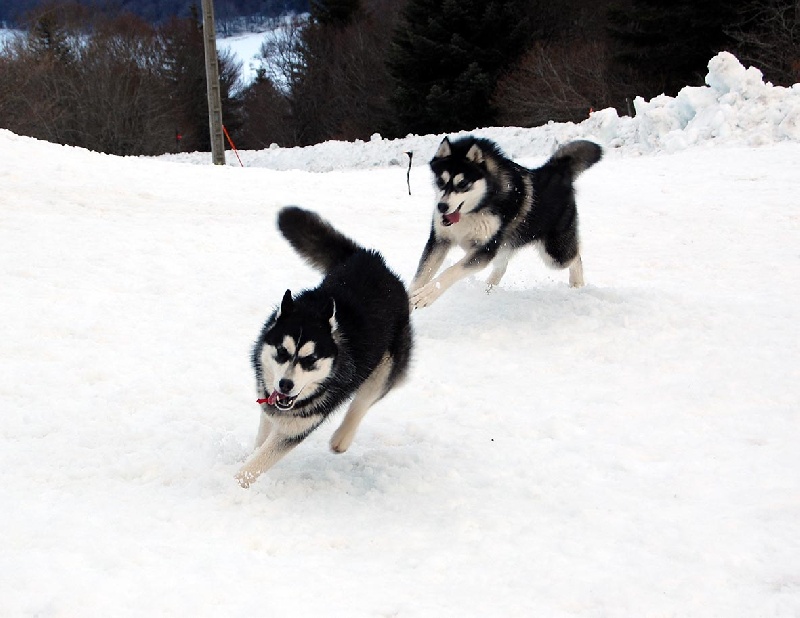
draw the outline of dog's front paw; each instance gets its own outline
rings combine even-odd
[[[429,306],[440,296],[442,292],[440,283],[436,281],[432,281],[411,293],[409,299],[412,308],[417,309],[423,308]]]
[[[346,430],[341,427],[339,427],[334,433],[330,441],[330,448],[332,452],[339,454],[346,452],[352,443],[354,437],[353,433]]]
[[[251,471],[243,467],[234,477],[242,488],[249,488],[250,484],[256,480],[258,476],[258,474]]]

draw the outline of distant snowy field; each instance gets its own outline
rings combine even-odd
[[[232,479],[254,439],[259,413],[248,356],[261,324],[288,286],[296,290],[319,282],[275,230],[275,213],[286,203],[313,208],[361,243],[378,248],[405,282],[411,279],[428,232],[433,194],[426,164],[441,135],[241,153],[245,168],[233,156],[216,168],[207,152],[155,158],[118,158],[0,132],[0,359],[0,616],[17,617],[233,616],[642,618],[647,617],[800,617],[800,126],[800,88],[773,88],[725,53],[711,61],[707,86],[637,104],[635,119],[600,110],[582,124],[480,130],[528,166],[543,162],[558,142],[588,136],[605,145],[607,157],[578,180],[586,288],[570,290],[565,272],[549,271],[532,251],[513,260],[501,287],[486,295],[481,275],[455,285],[432,307],[413,313],[417,349],[408,383],[369,412],[350,451],[337,457],[326,450],[334,424],[325,425],[246,491]],[[415,152],[409,197],[405,174],[407,150]]]
[[[261,55],[261,48],[267,38],[273,36],[273,32],[262,32],[258,33],[246,33],[228,37],[218,37],[216,42],[218,51],[225,50],[229,51],[242,66],[241,73],[241,80],[243,85],[247,85],[255,79],[258,69],[263,65],[263,59]]]
[[[14,30],[4,28],[0,28],[0,45],[1,45],[15,36],[16,31]]]

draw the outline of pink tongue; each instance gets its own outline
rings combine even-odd
[[[273,391],[273,392],[267,399],[268,406],[269,405],[273,405],[280,399],[285,399],[286,397],[287,396],[281,394],[277,391]]]
[[[455,212],[445,215],[444,217],[449,223],[454,224],[459,222],[460,218],[460,211],[455,211]]]

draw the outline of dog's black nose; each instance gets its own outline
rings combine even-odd
[[[291,392],[293,388],[294,384],[292,380],[286,379],[281,379],[279,382],[279,388],[281,392],[287,394]]]
[[[448,211],[449,207],[448,203],[440,202],[437,207],[440,213],[444,214]]]

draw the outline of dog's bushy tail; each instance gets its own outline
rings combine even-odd
[[[278,228],[295,250],[315,268],[325,273],[329,272],[333,267],[345,261],[362,247],[336,230],[327,222],[315,213],[296,207],[292,206],[281,209],[278,215]]]
[[[566,162],[574,178],[587,169],[596,163],[602,158],[603,152],[602,148],[596,143],[586,140],[575,140],[563,145],[559,147],[551,157],[550,161],[562,163]]]

